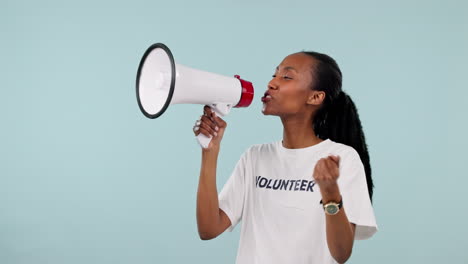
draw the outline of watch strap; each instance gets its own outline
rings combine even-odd
[[[339,202],[336,204],[338,204],[338,208],[341,209],[343,204],[343,199],[341,198]],[[321,204],[323,204],[323,200],[321,198],[320,203]],[[331,201],[329,201],[335,203],[337,202]],[[324,204],[323,206],[325,206]]]

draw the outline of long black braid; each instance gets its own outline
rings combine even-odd
[[[364,166],[370,199],[372,200],[374,186],[371,175],[371,169],[368,150],[357,109],[349,95],[342,91],[342,74],[335,60],[326,54],[310,51],[301,52],[313,57],[316,61],[315,66],[312,70],[312,74],[315,81],[312,88],[313,90],[324,91],[326,95],[322,105],[315,114],[313,121],[313,125],[314,131],[319,138],[324,139],[330,138],[332,140],[352,147],[357,151]]]

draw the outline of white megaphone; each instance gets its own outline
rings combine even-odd
[[[137,74],[136,83],[136,90],[138,105],[145,116],[153,119],[158,117],[164,113],[170,104],[197,104],[208,105],[221,117],[227,115],[232,107],[246,107],[250,105],[253,99],[254,93],[254,89],[252,83],[241,79],[237,74],[235,77],[229,77],[199,70],[188,67],[175,63],[173,56],[168,47],[161,43],[157,43],[150,46],[144,54],[140,62]],[[198,141],[203,148],[207,147],[212,138],[200,133],[197,137]]]

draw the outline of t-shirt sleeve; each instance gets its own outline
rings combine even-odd
[[[343,207],[350,222],[356,224],[355,239],[358,240],[368,239],[376,233],[378,229],[372,204],[371,203],[368,191],[365,171],[364,166],[357,151],[353,149],[346,155],[340,158],[340,174],[338,182],[343,200]]]
[[[241,221],[244,204],[245,184],[246,160],[246,151],[241,156],[230,176],[220,192],[218,197],[219,203],[219,208],[224,211],[229,218],[231,222],[231,226],[226,229],[230,232],[232,232],[235,226]]]

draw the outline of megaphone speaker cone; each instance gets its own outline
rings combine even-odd
[[[170,104],[175,88],[176,73],[175,62],[172,54],[168,47],[161,43],[156,43],[149,47],[144,54],[140,62],[137,74],[136,85],[136,91],[138,104],[140,109],[147,118],[156,118],[163,114]]]

